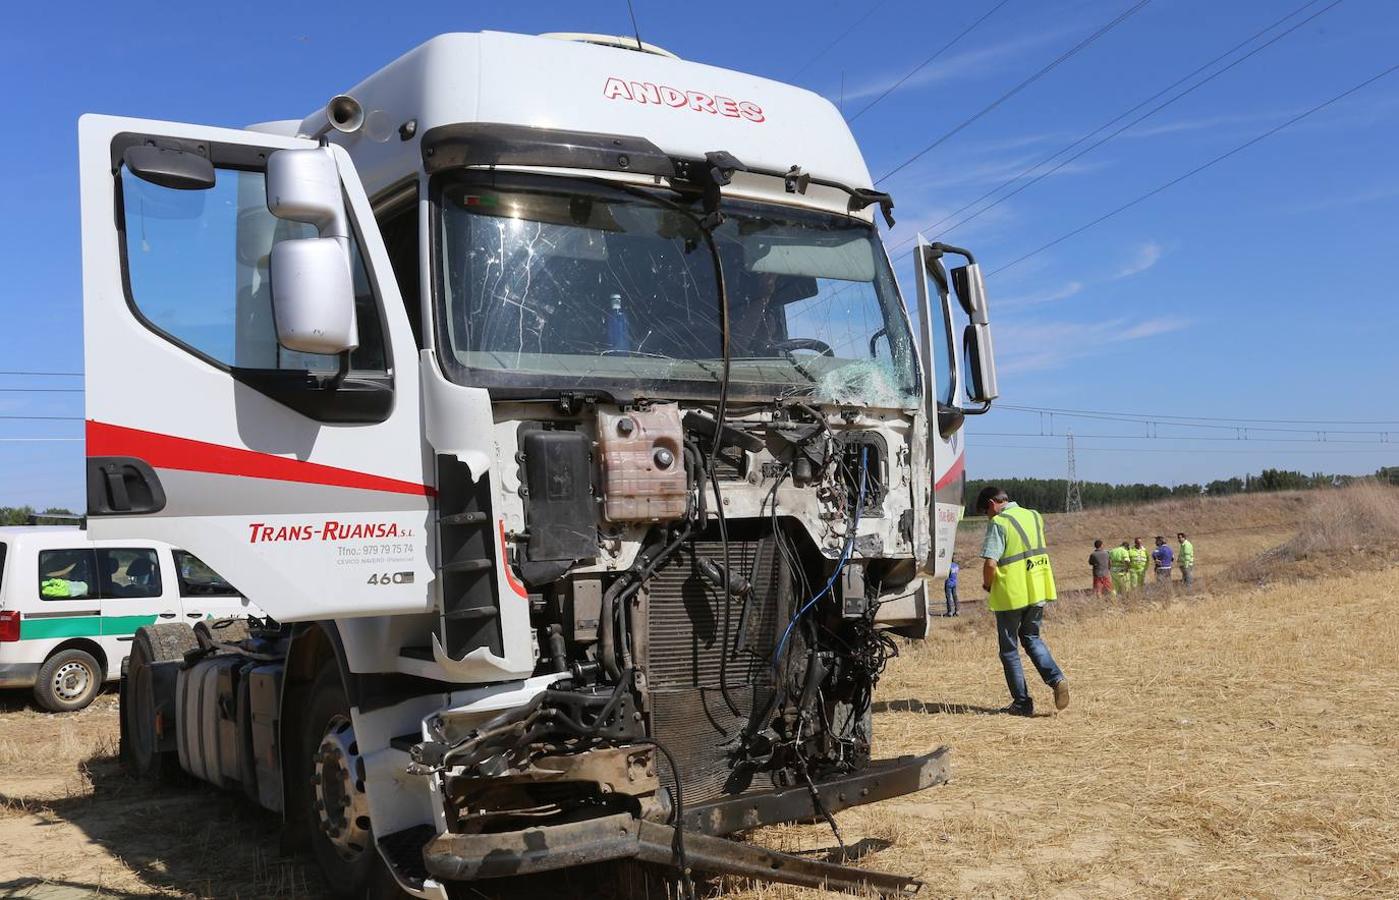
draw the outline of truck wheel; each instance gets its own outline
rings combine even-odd
[[[39,704],[50,711],[61,712],[79,710],[89,705],[100,689],[103,679],[102,667],[90,653],[76,649],[67,649],[50,656],[39,669],[34,689],[35,698]]]
[[[171,775],[178,771],[177,750],[161,750],[161,734],[157,733],[157,714],[164,710],[167,716],[162,729],[172,734],[175,727],[174,694],[172,685],[168,696],[161,696],[152,666],[158,663],[183,661],[185,653],[198,647],[194,632],[185,625],[172,623],[138,628],[121,678],[119,711],[120,723],[120,758],[127,773],[142,778],[157,778]]]
[[[313,683],[301,742],[302,778],[299,792],[308,813],[304,817],[313,853],[333,897],[378,900],[411,896],[400,890],[377,850],[373,836],[363,778],[364,770],[340,674],[333,660],[325,664]]]

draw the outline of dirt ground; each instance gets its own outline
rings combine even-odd
[[[1399,895],[1399,778],[1395,686],[1399,681],[1399,556],[1394,548],[1311,560],[1303,574],[1262,587],[1230,578],[1230,571],[1294,536],[1310,500],[1298,494],[1050,518],[1048,527],[1063,599],[1048,613],[1045,637],[1071,681],[1072,705],[1057,715],[1042,684],[1034,687],[1041,711],[1033,720],[994,714],[1008,701],[973,564],[964,578],[962,618],[939,621],[930,641],[906,645],[878,689],[875,720],[876,755],[922,752],[944,743],[953,748],[953,782],[923,793],[837,814],[845,840],[871,868],[915,874],[926,882],[922,897],[1291,897]],[[0,694],[0,897],[320,897],[315,871],[278,851],[278,822],[236,796],[197,786],[151,788],[125,779],[116,764],[116,698],[109,692],[87,711],[59,716],[36,711],[23,693]],[[1200,561],[1200,586],[1192,596],[1164,593],[1108,603],[1085,596],[1085,560],[1094,535],[1108,540],[1190,530]],[[759,831],[750,839],[793,852],[833,851],[833,837],[823,826],[786,826]],[[821,892],[724,882],[707,884],[708,894],[782,900],[822,896]],[[979,547],[979,530],[969,525],[958,542],[965,560]]]

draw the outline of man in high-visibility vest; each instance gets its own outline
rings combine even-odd
[[[1134,546],[1130,550],[1130,566],[1132,586],[1137,590],[1143,587],[1150,557],[1150,551],[1143,545],[1142,538],[1135,538]]]
[[[1045,542],[1043,517],[1036,511],[1020,507],[998,486],[987,486],[978,496],[977,509],[989,518],[983,546],[983,587],[989,594],[987,607],[995,613],[1001,663],[1013,702],[1004,711],[1014,715],[1033,716],[1033,702],[1027,688],[1018,650],[1022,646],[1044,682],[1052,688],[1056,708],[1062,710],[1070,703],[1067,680],[1040,635],[1045,604],[1058,598]]]
[[[1182,581],[1187,587],[1193,584],[1194,553],[1193,544],[1188,539],[1185,533],[1178,533],[1179,551],[1177,563],[1180,569]]]
[[[1132,581],[1130,569],[1131,563],[1129,542],[1124,539],[1120,545],[1113,548],[1109,555],[1111,575],[1115,594],[1119,596],[1126,596],[1132,585]]]

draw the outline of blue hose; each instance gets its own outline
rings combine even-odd
[[[848,561],[855,542],[865,497],[866,480],[867,446],[862,446],[860,456],[858,500],[854,511],[853,522],[835,569],[826,584],[813,596],[800,607],[790,620],[775,651],[772,664],[775,671],[779,667],[784,649],[793,629],[800,618],[815,604],[832,589]]]

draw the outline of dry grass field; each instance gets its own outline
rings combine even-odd
[[[966,568],[962,618],[938,621],[932,640],[905,646],[878,689],[875,723],[877,755],[920,752],[945,743],[953,748],[953,782],[922,794],[837,814],[846,841],[873,868],[917,874],[925,897],[1399,897],[1399,729],[1395,725],[1399,656],[1399,490],[1365,487],[1337,492],[1175,502],[1049,518],[1048,529],[1062,597],[1046,617],[1045,637],[1072,684],[1072,706],[1055,714],[1044,686],[1034,685],[1042,712],[1031,720],[993,713],[1008,701],[975,572],[980,530],[969,522],[958,540]],[[60,717],[36,712],[21,694],[0,699],[0,897],[319,897],[314,872],[278,854],[276,821],[231,796],[198,787],[151,789],[124,779],[115,763],[115,698],[108,693],[90,710]],[[1160,592],[1109,603],[1085,595],[1091,539],[1174,533],[1188,531],[1197,546],[1199,585],[1192,595]],[[833,837],[823,826],[792,826],[760,830],[751,839],[795,852],[831,852]],[[722,882],[707,884],[707,893],[770,900],[823,896],[817,891]]]

